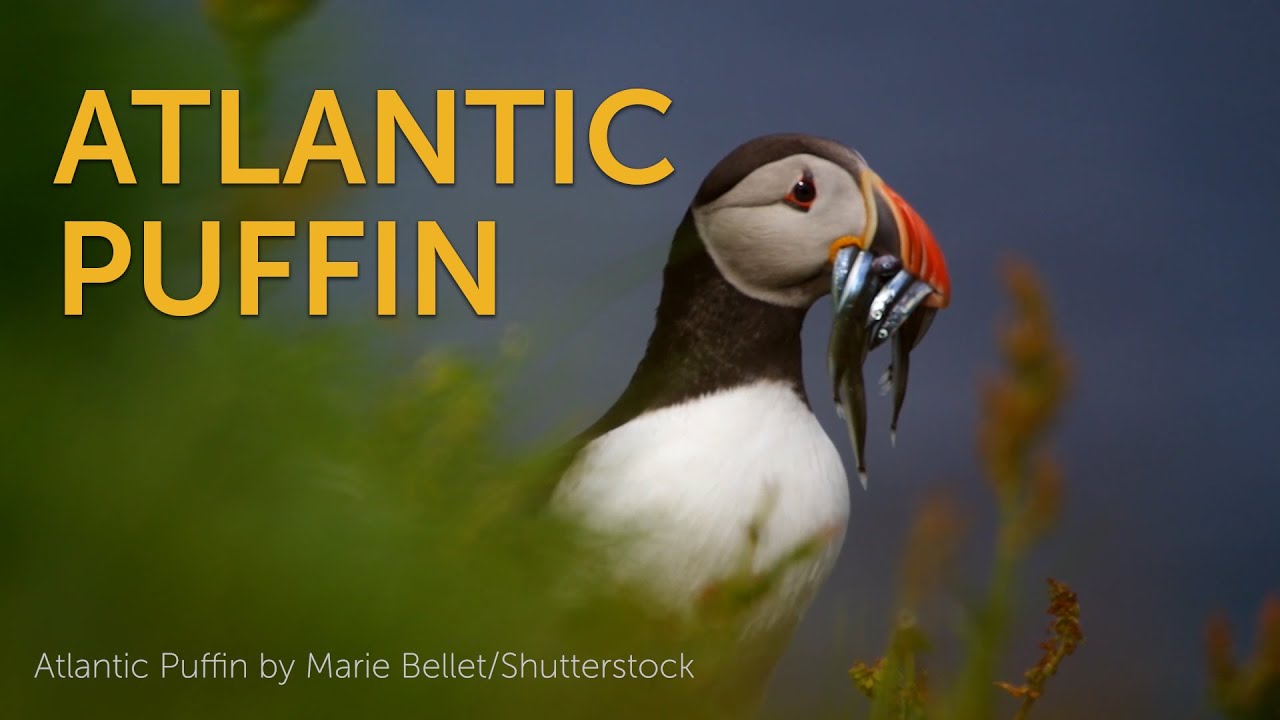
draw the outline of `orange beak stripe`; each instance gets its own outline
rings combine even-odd
[[[949,304],[951,288],[949,275],[945,258],[930,229],[921,216],[899,195],[881,181],[880,186],[894,214],[901,232],[901,252],[904,269],[930,285],[936,291],[925,300],[925,305],[936,308],[944,308]]]

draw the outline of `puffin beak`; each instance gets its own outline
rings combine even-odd
[[[830,245],[834,316],[827,358],[837,409],[847,424],[862,486],[866,489],[868,480],[865,466],[866,394],[862,370],[869,352],[892,338],[894,355],[881,385],[895,397],[890,436],[895,442],[898,419],[906,392],[910,352],[926,332],[937,310],[948,305],[950,297],[950,282],[944,258],[927,225],[911,206],[868,169],[860,177],[866,219],[864,236],[841,236]]]

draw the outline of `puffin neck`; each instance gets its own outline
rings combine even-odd
[[[583,434],[588,439],[600,436],[645,412],[675,404],[713,392],[761,381],[786,382],[804,400],[800,332],[807,309],[774,305],[743,294],[722,276],[700,239],[689,212],[676,232],[663,277],[663,287],[656,315],[656,323],[644,355],[624,393],[609,411]]]

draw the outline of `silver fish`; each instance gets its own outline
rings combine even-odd
[[[891,256],[874,257],[871,252],[852,247],[840,248],[833,261],[832,280],[834,315],[828,351],[828,368],[832,378],[834,399],[839,413],[846,423],[861,484],[865,489],[869,481],[864,458],[867,420],[866,393],[863,369],[869,351],[892,338],[891,364],[882,382],[893,397],[893,412],[890,425],[891,441],[896,444],[896,430],[906,394],[910,365],[910,353],[928,328],[934,313],[933,308],[922,308],[921,303],[934,291],[932,287],[901,268],[901,262]]]
[[[871,304],[876,293],[873,286],[879,283],[878,276],[871,272],[874,259],[870,253],[854,247],[845,247],[838,251],[833,263],[833,284],[834,316],[828,351],[828,368],[833,380],[833,395],[839,412],[847,425],[861,484],[865,489],[868,483],[864,458],[866,430],[866,395],[862,369],[870,347],[867,323]]]

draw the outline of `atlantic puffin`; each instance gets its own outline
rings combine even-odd
[[[650,591],[654,600],[679,613],[693,613],[717,584],[743,570],[763,574],[794,558],[740,621],[743,642],[765,641],[780,654],[791,631],[832,569],[844,537],[850,500],[848,477],[839,453],[810,408],[802,376],[801,327],[809,307],[830,291],[836,310],[829,356],[837,404],[848,423],[860,475],[865,479],[862,455],[865,413],[861,406],[862,365],[870,349],[891,339],[894,349],[888,387],[894,391],[894,426],[906,382],[906,357],[951,295],[945,261],[923,219],[854,152],[836,141],[800,134],[758,137],[734,149],[707,174],[676,230],[665,267],[655,326],[644,354],[620,398],[578,438],[576,453],[556,488],[552,505],[598,532],[625,536],[616,565],[622,577]]]

